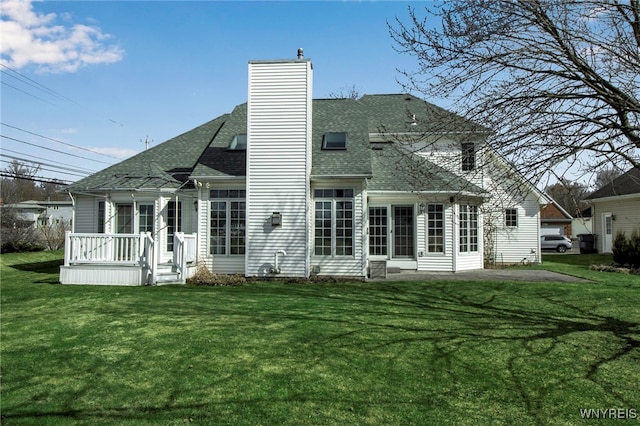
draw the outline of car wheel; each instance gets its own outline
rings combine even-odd
[[[566,246],[561,245],[557,247],[557,251],[560,253],[565,253],[567,249]]]

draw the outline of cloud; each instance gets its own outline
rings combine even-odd
[[[130,149],[126,148],[108,147],[92,147],[91,150],[96,153],[104,154],[120,158],[128,158],[140,152],[139,150]]]
[[[67,72],[73,73],[83,66],[119,62],[123,57],[124,51],[112,41],[112,36],[105,33],[96,25],[77,24],[70,22],[71,16],[65,12],[59,16],[54,13],[44,14],[33,10],[32,0],[3,0],[1,7],[1,16],[0,37],[2,41],[0,48],[0,62],[16,70],[28,66],[34,66],[41,71],[57,73]]]

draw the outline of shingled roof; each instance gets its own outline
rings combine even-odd
[[[226,114],[217,118],[121,162],[89,176],[67,186],[66,189],[71,192],[99,191],[125,189],[177,189],[187,181],[206,147],[210,144],[222,126],[228,118]]]
[[[412,116],[420,117],[420,128],[444,131],[443,122],[451,129],[487,133],[487,129],[470,122],[448,111],[407,94],[366,95],[359,99],[313,99],[312,160],[311,179],[349,177],[370,178],[370,190],[409,190],[482,193],[480,188],[422,158],[413,158],[408,164],[422,167],[426,177],[418,188],[400,174],[398,167],[405,160],[388,147],[383,148],[369,140],[369,134],[415,132],[417,128]],[[189,183],[188,178],[240,178],[246,176],[246,151],[228,149],[234,136],[247,133],[247,103],[238,106],[232,111],[128,159],[69,185],[66,189],[72,192],[141,189],[161,189],[174,190]],[[347,132],[347,146],[345,150],[322,150],[323,134],[331,132]]]
[[[617,196],[635,194],[640,194],[640,168],[633,168],[627,172],[612,181],[603,187],[590,194],[586,199],[596,199]]]

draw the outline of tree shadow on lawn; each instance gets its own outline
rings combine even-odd
[[[38,284],[59,284],[59,278],[60,268],[65,262],[61,259],[47,261],[17,264],[11,265],[10,267],[24,272],[28,272],[46,275],[50,275],[50,277],[39,280],[34,280],[31,282]]]
[[[530,417],[536,424],[547,424],[544,409],[552,394],[581,387],[581,382],[589,382],[612,406],[637,407],[640,403],[637,394],[626,389],[620,392],[615,378],[608,377],[616,362],[630,355],[631,360],[625,360],[627,371],[619,371],[612,374],[620,378],[636,373],[633,358],[640,359],[640,323],[605,314],[597,314],[596,309],[603,301],[581,301],[565,291],[551,289],[529,290],[520,295],[513,291],[506,291],[504,284],[486,283],[476,286],[462,286],[449,282],[431,282],[417,287],[410,284],[383,284],[373,289],[351,286],[346,293],[337,291],[325,297],[343,300],[352,319],[342,320],[335,316],[310,313],[300,315],[272,313],[288,316],[295,320],[344,321],[357,327],[346,333],[329,337],[319,344],[363,345],[356,335],[378,329],[376,342],[365,344],[363,348],[373,351],[387,348],[398,357],[411,346],[427,343],[435,350],[431,360],[442,366],[452,366],[460,361],[459,348],[483,350],[488,347],[510,345],[507,354],[501,354],[509,379],[503,384],[516,390]],[[309,293],[304,286],[295,286],[297,296],[303,298]],[[580,347],[594,340],[607,343],[599,347]],[[454,383],[458,380],[456,368],[450,367],[448,373]],[[282,296],[292,296],[291,288],[287,287]],[[530,377],[538,374],[548,375],[543,379]],[[574,400],[580,401],[580,395],[573,395]],[[536,371],[537,364],[542,370]]]
[[[440,389],[424,388],[415,398],[416,403],[441,400],[459,401],[463,398],[491,398],[486,388],[468,381],[476,372],[514,394],[515,403],[528,415],[527,423],[543,424],[566,415],[567,411],[550,405],[562,400],[557,394],[570,393],[567,403],[577,414],[567,421],[579,421],[579,408],[589,408],[589,395],[582,399],[579,391],[586,383],[592,396],[598,394],[605,406],[636,408],[640,402],[629,389],[618,390],[615,380],[602,373],[603,369],[616,369],[616,362],[624,362],[631,375],[633,362],[624,357],[640,357],[640,323],[597,313],[598,301],[578,299],[571,292],[544,287],[519,292],[516,287],[485,283],[472,286],[453,282],[431,282],[422,284],[410,283],[291,285],[260,284],[237,289],[199,291],[202,295],[223,296],[228,303],[221,303],[212,308],[208,297],[195,297],[187,303],[173,304],[169,302],[136,306],[136,315],[163,315],[208,327],[226,318],[235,318],[233,326],[240,335],[246,330],[275,325],[293,328],[311,324],[310,333],[279,336],[274,327],[271,345],[276,345],[292,336],[300,340],[287,342],[292,347],[299,345],[315,348],[306,362],[310,372],[316,366],[339,362],[386,359],[406,363],[413,368],[423,368],[448,384]],[[363,394],[351,393],[352,401],[346,401],[341,391],[336,391],[334,401],[310,389],[303,395],[267,398],[253,397],[249,389],[244,399],[230,391],[220,401],[203,401],[181,406],[174,398],[181,388],[177,377],[175,388],[164,402],[156,399],[135,410],[117,407],[90,407],[73,409],[78,395],[69,395],[69,402],[58,411],[35,412],[26,404],[4,412],[5,419],[19,421],[24,418],[51,417],[83,419],[99,418],[116,421],[136,419],[136,413],[176,414],[191,410],[205,412],[201,417],[214,419],[205,411],[216,405],[237,406],[234,413],[243,413],[241,405],[261,407],[270,403],[314,402],[319,406],[330,402],[351,405],[370,405],[372,400]],[[408,403],[403,395],[389,395],[384,403],[400,405]],[[580,347],[594,340],[607,340],[605,347]],[[232,387],[236,384],[212,379],[211,386]],[[249,299],[259,300],[251,308],[241,307]],[[255,363],[275,361],[257,356]],[[183,301],[188,292],[179,291]],[[617,377],[624,377],[626,372],[616,372]],[[495,367],[495,375],[486,373]]]

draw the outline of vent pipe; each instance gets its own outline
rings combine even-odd
[[[303,49],[304,48],[299,48],[297,52],[297,57],[298,59],[302,59],[304,58]]]

